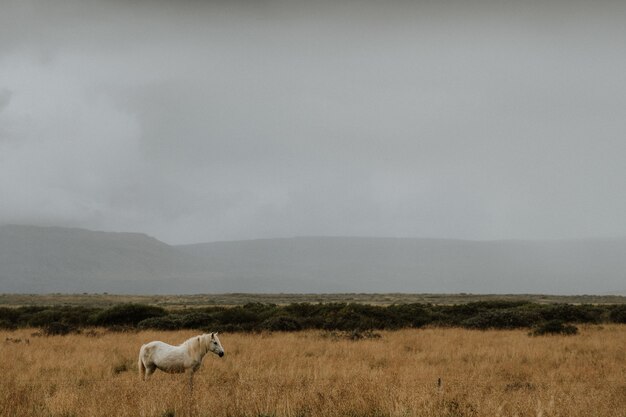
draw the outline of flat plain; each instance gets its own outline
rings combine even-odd
[[[421,303],[439,305],[459,304],[482,301],[525,301],[543,304],[559,303],[580,304],[626,304],[626,295],[575,295],[571,296],[561,295],[529,294],[427,294],[395,293],[353,293],[307,294],[236,293],[218,294],[145,295],[125,295],[102,293],[68,294],[53,293],[55,294],[0,294],[0,306],[75,306],[106,307],[124,303],[136,303],[159,306],[169,308],[242,305],[246,303],[271,303],[281,305],[293,303],[328,303],[332,302],[357,303],[376,305],[384,305],[410,303]]]
[[[223,359],[209,353],[195,379],[194,391],[190,394],[184,375],[172,375],[158,372],[147,382],[140,381],[136,365],[138,350],[142,343],[154,340],[177,344],[197,333],[190,331],[156,332],[113,332],[103,329],[93,329],[65,336],[36,336],[36,328],[0,332],[0,416],[63,417],[137,416],[154,417],[188,416],[245,417],[335,417],[436,416],[440,417],[503,416],[569,416],[626,417],[626,325],[584,325],[576,336],[530,337],[526,331],[487,331],[435,328],[382,331],[369,338],[351,340],[343,334],[315,331],[284,333],[222,333],[220,337],[226,353]]]

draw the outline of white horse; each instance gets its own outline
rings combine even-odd
[[[210,333],[192,337],[176,347],[160,341],[153,341],[141,346],[139,354],[138,365],[140,376],[144,381],[153,373],[158,369],[170,373],[180,373],[187,372],[189,376],[190,389],[193,389],[193,375],[200,368],[204,356],[210,351],[221,357],[224,357],[224,350],[219,340],[217,333]]]

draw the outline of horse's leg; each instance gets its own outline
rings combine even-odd
[[[189,374],[189,382],[190,392],[193,391],[193,377],[195,373],[200,367],[200,363],[197,363],[191,367],[187,369],[187,371]]]
[[[188,371],[189,377],[189,388],[190,392],[193,392],[193,381],[194,371],[195,370],[191,369]]]
[[[185,371],[188,375],[188,382],[189,390],[186,396],[185,397],[185,401],[187,409],[187,413],[189,416],[197,414],[192,412],[194,400],[193,397],[194,397],[193,386],[193,378],[195,371],[191,368]]]
[[[150,376],[155,372],[157,368],[156,367],[153,363],[145,367],[144,381],[147,381]]]

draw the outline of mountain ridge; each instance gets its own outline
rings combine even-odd
[[[475,241],[458,239],[375,237],[308,236],[171,245],[142,233],[92,231],[76,228],[6,225],[0,227],[0,293],[88,292],[178,294],[241,292],[280,293],[400,292],[419,293],[479,293],[626,294],[626,239],[616,238],[567,239],[534,241],[530,240]]]

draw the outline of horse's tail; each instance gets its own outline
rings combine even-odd
[[[146,367],[143,361],[144,346],[141,347],[139,354],[138,363],[138,367],[140,379],[145,380]]]

